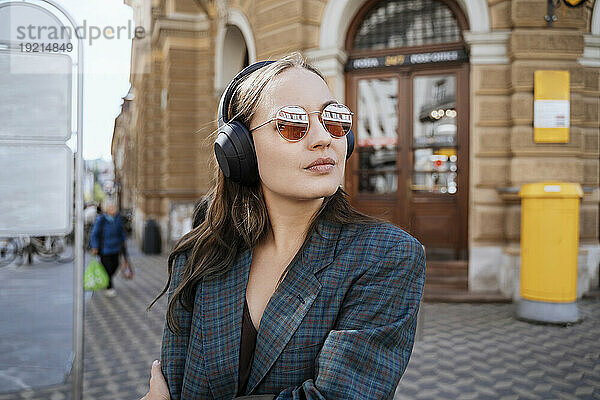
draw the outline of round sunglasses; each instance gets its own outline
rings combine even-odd
[[[350,111],[348,107],[342,104],[332,103],[324,107],[322,111],[307,112],[303,107],[296,105],[290,105],[284,106],[279,109],[274,117],[250,130],[251,132],[265,125],[275,121],[277,130],[285,140],[293,142],[301,140],[306,134],[310,125],[309,114],[319,114],[319,120],[324,128],[335,138],[342,138],[350,131],[352,124],[352,116],[354,113]]]

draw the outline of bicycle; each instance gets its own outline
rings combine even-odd
[[[7,238],[0,241],[0,266],[4,266],[9,264],[18,257],[17,265],[23,265],[26,261],[28,265],[33,264],[33,259],[36,255],[40,260],[50,262],[55,261],[61,263],[72,262],[74,257],[68,242],[68,237],[64,236],[55,236],[39,237],[21,236],[16,238]]]
[[[73,261],[74,257],[73,247],[69,240],[67,236],[51,236],[50,239],[50,245],[51,253],[55,256],[54,261],[61,263],[65,263]]]
[[[11,264],[16,257],[18,252],[19,247],[17,242],[12,238],[0,238],[0,267],[2,267]]]

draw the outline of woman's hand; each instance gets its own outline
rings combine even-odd
[[[162,374],[160,361],[155,360],[152,365],[151,370],[150,387],[149,391],[141,400],[170,400],[170,395],[167,384]]]

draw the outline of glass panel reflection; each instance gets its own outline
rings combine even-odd
[[[372,50],[410,46],[419,46],[429,44],[447,43],[461,41],[460,30],[455,16],[447,5],[439,1],[433,0],[381,0],[374,5],[364,18],[357,31],[354,41],[354,48],[362,50],[368,49]]]
[[[397,192],[397,169],[396,165],[397,145],[397,94],[398,82],[397,78],[389,78],[385,79],[364,79],[358,82],[357,148],[359,156],[359,183],[358,191],[362,193],[387,194]]]
[[[457,141],[457,112],[455,106],[455,77],[450,75],[414,77],[414,94],[413,139],[414,159],[412,188],[416,191],[455,194],[457,190],[457,153],[456,149]]]

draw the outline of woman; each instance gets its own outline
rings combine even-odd
[[[391,399],[409,360],[413,345],[416,319],[424,283],[425,265],[423,249],[419,242],[398,227],[353,210],[342,187],[349,141],[351,112],[336,102],[322,76],[296,53],[268,65],[250,66],[236,77],[221,99],[218,137],[214,146],[219,163],[204,221],[180,240],[169,257],[169,279],[161,295],[168,291],[168,308],[162,343],[161,362],[153,364],[149,392],[143,399],[231,399],[238,396],[285,399]],[[239,137],[228,142],[224,137],[247,127],[252,152],[232,157],[230,152],[249,148]]]
[[[127,256],[125,244],[126,237],[125,232],[120,216],[117,212],[117,205],[112,199],[106,199],[103,205],[105,212],[98,215],[94,223],[90,236],[90,241],[91,253],[94,255],[100,254],[100,261],[106,270],[109,276],[109,283],[105,294],[108,298],[116,296],[116,291],[113,287],[112,278],[119,266],[119,255],[123,254],[125,267],[127,264]]]

